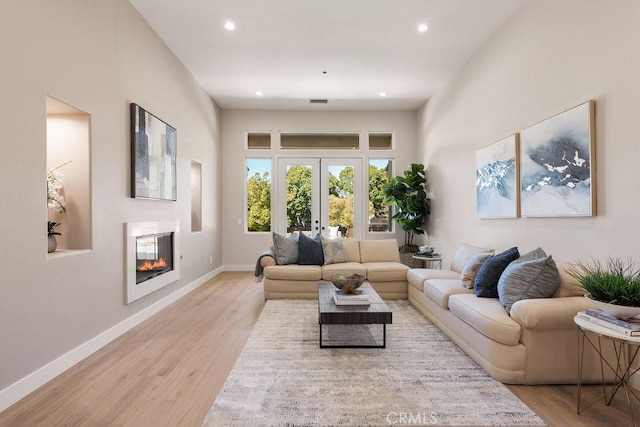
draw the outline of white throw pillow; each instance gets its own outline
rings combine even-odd
[[[336,263],[343,263],[347,262],[346,252],[343,245],[341,237],[326,237],[321,234],[321,241],[324,258],[324,265]]]
[[[474,281],[477,274],[479,270],[485,261],[493,255],[489,252],[481,252],[472,256],[462,270],[461,276],[461,280],[467,289],[474,289]]]

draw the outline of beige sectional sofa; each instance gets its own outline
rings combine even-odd
[[[263,269],[263,283],[265,299],[282,299],[286,298],[307,299],[317,298],[317,286],[319,281],[330,281],[330,276],[339,273],[351,274],[356,273],[365,275],[368,281],[383,299],[407,299],[407,292],[408,288],[407,275],[408,267],[400,263],[398,244],[395,239],[373,240],[341,239],[346,253],[347,262],[324,265],[276,265],[275,259],[267,256],[260,259],[260,263]]]
[[[556,384],[577,383],[578,341],[577,328],[573,320],[576,312],[594,307],[584,296],[584,292],[566,272],[566,264],[559,264],[561,282],[552,298],[525,299],[514,303],[509,315],[497,298],[477,298],[472,289],[466,289],[461,280],[461,273],[468,260],[475,254],[488,249],[464,245],[455,254],[449,270],[413,269],[408,272],[408,300],[494,378],[502,382],[517,384]],[[585,367],[583,382],[601,382],[600,364],[596,354],[586,345],[585,350]]]

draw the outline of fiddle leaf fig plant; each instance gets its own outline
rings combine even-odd
[[[418,246],[413,243],[414,236],[425,234],[423,227],[427,217],[431,212],[431,199],[427,197],[426,188],[427,181],[424,165],[415,163],[410,165],[410,169],[405,171],[402,176],[391,177],[388,182],[384,185],[383,190],[385,198],[385,204],[388,206],[395,206],[397,212],[391,217],[395,222],[400,225],[405,232],[405,244],[399,248],[401,253],[418,252]]]

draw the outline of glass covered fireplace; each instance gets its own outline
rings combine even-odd
[[[178,221],[166,221],[164,222],[149,222],[127,223],[125,232],[127,244],[126,283],[126,302],[129,303],[161,288],[179,279],[179,237],[179,226]]]
[[[161,233],[161,234],[138,236],[136,238],[136,284],[143,282],[173,270],[173,233]]]

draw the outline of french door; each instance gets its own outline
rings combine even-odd
[[[327,236],[353,237],[362,238],[363,230],[364,193],[362,187],[362,160],[355,158],[279,158],[278,163],[276,215],[277,229],[282,234],[300,231],[312,236],[320,233]]]

